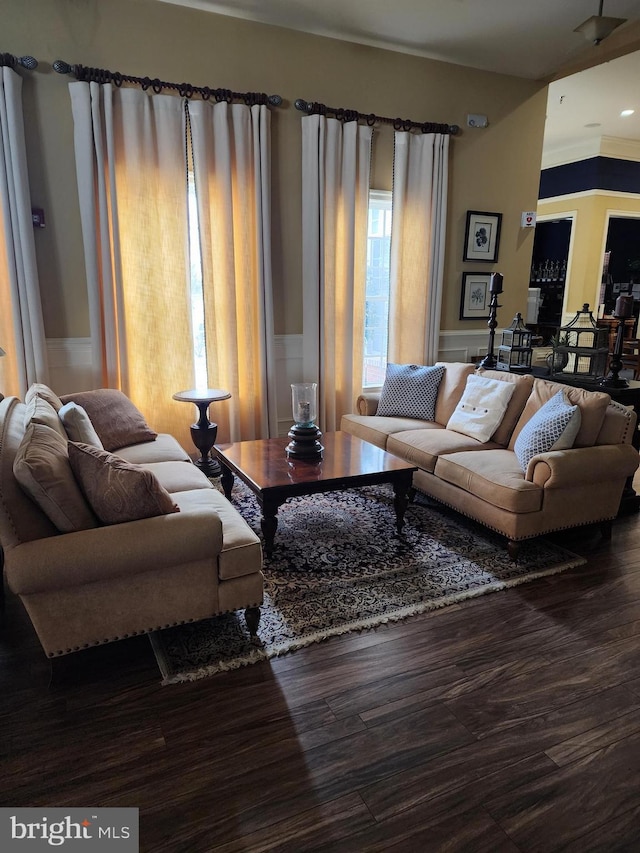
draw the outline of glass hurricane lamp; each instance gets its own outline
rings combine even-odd
[[[322,457],[323,447],[319,440],[323,435],[315,423],[317,415],[317,383],[293,383],[291,387],[292,393],[292,413],[294,424],[288,432],[290,441],[286,448],[286,453],[290,458],[297,459],[317,460]]]

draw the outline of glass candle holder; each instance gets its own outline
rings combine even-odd
[[[315,422],[317,415],[317,383],[294,383],[291,385],[292,393],[292,414],[295,424],[299,426],[309,426]]]

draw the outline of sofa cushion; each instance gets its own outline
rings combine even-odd
[[[75,402],[85,410],[105,450],[112,451],[125,446],[154,440],[158,435],[147,424],[143,415],[127,396],[119,390],[105,388],[65,395],[61,398],[62,403]]]
[[[73,402],[68,402],[61,407],[57,413],[69,440],[89,444],[104,450],[102,443],[93,426],[85,410],[80,406]]]
[[[163,462],[142,463],[142,467],[154,474],[161,486],[170,494],[195,489],[215,488],[206,475],[194,464],[186,464],[182,461],[161,461]]]
[[[514,384],[484,377],[477,375],[472,375],[467,378],[466,388],[460,400],[447,424],[447,428],[476,439],[481,442],[489,441],[503,419],[515,388]]]
[[[29,402],[26,405],[24,426],[27,427],[31,422],[45,425],[57,432],[61,438],[66,440],[67,436],[63,425],[55,408],[45,399],[38,395],[32,395]]]
[[[41,509],[60,532],[70,532],[98,527],[96,518],[81,492],[70,465],[67,448],[67,442],[58,432],[43,424],[33,422],[28,425],[17,451],[13,465],[14,476],[24,491]]]
[[[170,461],[180,461],[191,463],[191,459],[187,453],[174,437],[166,433],[159,433],[155,440],[119,448],[114,453],[119,457],[134,464],[143,464]]]
[[[537,378],[534,381],[533,389],[509,442],[509,448],[513,449],[519,434],[524,426],[539,409],[559,391],[563,390],[570,405],[578,405],[581,413],[581,424],[574,442],[574,447],[589,447],[595,444],[599,433],[602,427],[607,409],[611,399],[609,395],[603,392],[589,391]]]
[[[525,479],[523,472],[514,453],[506,449],[501,448],[479,452],[475,451],[455,453],[438,457],[435,468],[435,476],[446,482],[456,486],[496,507],[515,513],[538,512],[542,506],[543,488]]]
[[[444,365],[445,373],[440,383],[435,411],[435,421],[442,426],[446,426],[465,389],[468,376],[473,374],[476,369],[474,364],[454,362],[450,363],[437,362],[436,366]]]
[[[176,493],[172,496],[183,512],[193,511],[198,507],[213,507],[222,522],[222,549],[217,556],[219,580],[228,580],[252,574],[261,569],[262,555],[260,540],[235,507],[216,488],[211,489],[199,489]]]
[[[439,385],[445,371],[444,366],[421,366],[410,364],[387,364],[386,374],[376,414],[381,417],[410,417],[433,422],[435,416],[435,406]]]
[[[567,449],[572,447],[581,424],[581,414],[578,405],[570,405],[566,399],[563,390],[559,392],[540,408],[524,426],[514,444],[514,451],[522,469],[526,473],[531,459],[538,454],[554,450]]]
[[[28,389],[25,395],[24,402],[28,405],[35,396],[39,397],[43,399],[51,405],[57,411],[62,407],[62,400],[46,385],[42,383],[33,383]]]
[[[341,420],[341,430],[386,450],[389,435],[404,431],[429,430],[444,430],[442,426],[433,422],[429,422],[416,419],[383,417],[359,415],[344,415]]]
[[[505,447],[508,445],[512,434],[533,388],[534,378],[531,374],[520,375],[504,371],[479,369],[477,375],[500,381],[513,383],[515,387],[513,394],[508,404],[504,417],[492,436],[492,441]]]
[[[495,449],[501,446],[493,442],[481,443],[470,437],[434,424],[434,429],[423,429],[403,431],[389,436],[386,449],[389,452],[429,472],[433,472],[438,457],[443,454],[470,450],[479,451],[487,449]]]
[[[160,484],[154,474],[139,466],[131,464],[109,452],[81,443],[69,442],[69,460],[73,471],[89,503],[102,524],[114,524],[171,513],[180,511],[169,494]]]

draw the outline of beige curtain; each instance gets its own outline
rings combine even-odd
[[[372,128],[354,122],[342,123],[335,119],[313,115],[302,118],[303,282],[304,380],[319,382],[318,420],[320,428],[326,431],[339,430],[342,414],[353,412],[356,399],[362,388],[368,204]]]
[[[88,289],[94,369],[94,385],[117,388],[129,395],[155,429],[175,435],[185,447],[192,449],[188,426],[196,419],[196,411],[172,400],[172,393],[193,388],[194,372],[189,287],[188,227],[184,106],[178,97],[149,94],[137,89],[120,89],[109,84],[75,82],[70,84],[74,123],[74,137]]]
[[[447,204],[449,135],[440,134],[415,134],[396,131],[394,156],[393,205],[390,269],[390,304],[388,361],[392,363],[413,363],[432,364],[437,362],[443,285]]]
[[[270,243],[270,114],[266,106],[195,101],[188,105],[193,146],[193,162],[200,234],[208,381],[211,386],[232,392],[232,400],[218,405],[214,413],[220,442],[257,439],[277,435],[273,341],[273,317]]]
[[[0,394],[23,396],[29,385],[35,382],[49,383],[46,348],[32,223],[22,106],[22,78],[10,68],[2,66],[0,70],[0,346],[7,355],[0,357]]]

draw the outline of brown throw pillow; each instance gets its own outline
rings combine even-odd
[[[39,395],[32,395],[28,403],[25,404],[25,428],[31,423],[37,423],[45,425],[54,430],[64,439],[67,438],[65,430],[57,410],[43,397]]]
[[[98,389],[93,391],[81,392],[65,395],[61,399],[62,403],[74,402],[85,410],[105,450],[112,451],[122,447],[155,440],[158,434],[148,426],[143,415],[124,393],[115,389]]]
[[[67,439],[61,437],[58,432],[43,424],[33,422],[27,428],[14,459],[13,470],[16,479],[24,491],[40,508],[60,532],[69,532],[98,527],[97,521],[82,493],[71,469],[67,449]]]
[[[73,471],[88,501],[99,520],[106,525],[119,523],[171,513],[179,511],[179,507],[174,503],[170,495],[161,485],[154,474],[140,466],[132,464],[108,452],[86,444],[69,442],[69,460]]]
[[[46,385],[42,383],[33,383],[28,389],[25,395],[24,402],[28,404],[37,396],[45,400],[52,405],[55,410],[58,411],[62,405],[60,398]]]

